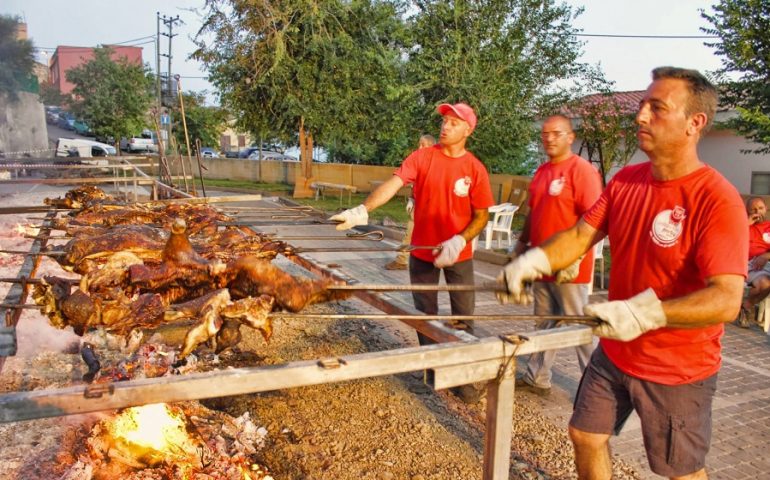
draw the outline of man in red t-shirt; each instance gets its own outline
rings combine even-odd
[[[412,251],[409,263],[410,279],[413,284],[437,284],[442,270],[447,284],[474,284],[471,242],[484,228],[488,220],[488,208],[494,204],[487,169],[473,154],[465,149],[466,142],[476,126],[477,118],[472,108],[464,103],[439,105],[436,110],[443,118],[438,145],[416,150],[408,156],[390,178],[369,195],[363,204],[333,216],[329,219],[342,222],[336,229],[343,230],[368,223],[368,212],[388,202],[402,186],[411,184],[413,188],[414,208],[414,227],[411,243],[416,246],[438,246],[436,249],[416,249]],[[472,315],[475,307],[474,291],[450,292],[451,312],[455,315]],[[413,292],[413,298],[417,309],[427,314],[438,314],[437,292]],[[472,329],[472,323],[455,322],[454,327]],[[421,342],[427,341],[421,336]]]
[[[766,220],[767,208],[762,197],[750,197],[747,201],[746,206],[749,217],[749,250],[748,255],[749,259],[747,283],[749,287],[748,295],[743,303],[737,324],[742,327],[749,327],[756,317],[753,307],[770,294],[770,244],[770,221]]]
[[[744,206],[737,191],[716,171],[698,159],[697,143],[712,122],[717,106],[717,89],[697,71],[664,66],[653,71],[653,81],[642,98],[637,116],[639,148],[647,154],[649,162],[628,166],[617,173],[594,205],[577,224],[516,258],[500,276],[508,291],[500,300],[519,302],[526,296],[523,284],[566,267],[607,234],[613,255],[607,302],[586,305],[583,312],[600,320],[593,333],[602,337],[580,382],[569,429],[579,478],[611,479],[612,469],[609,447],[610,434],[617,434],[632,411],[639,415],[648,461],[654,473],[671,478],[706,479],[705,460],[711,437],[711,409],[721,357],[723,324],[734,320],[740,308],[748,251],[748,225]]]
[[[545,119],[541,132],[541,140],[549,160],[538,168],[529,186],[529,203],[530,210],[513,252],[517,256],[522,254],[530,247],[537,247],[554,234],[573,226],[600,196],[603,185],[598,172],[588,161],[573,153],[571,149],[575,136],[569,119],[559,114]],[[534,314],[539,315],[581,315],[584,307],[588,302],[588,283],[592,281],[593,265],[593,251],[589,250],[584,257],[556,275],[540,278],[533,286]],[[516,387],[529,390],[542,396],[549,395],[551,386],[551,371],[556,355],[556,350],[532,353],[526,363],[526,371],[522,377],[516,379]],[[594,347],[589,344],[576,347],[580,369],[584,371]],[[548,329],[558,327],[558,321],[546,320],[537,323],[537,329]]]

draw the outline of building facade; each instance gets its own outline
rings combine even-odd
[[[63,94],[69,94],[75,86],[66,80],[66,72],[87,62],[94,58],[94,48],[88,47],[66,46],[58,46],[52,56],[49,65],[49,81],[53,85]],[[112,49],[111,60],[116,61],[124,59],[130,63],[138,65],[143,65],[142,56],[142,48],[134,46],[104,45]]]

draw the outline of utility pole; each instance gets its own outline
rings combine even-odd
[[[156,35],[155,44],[156,66],[156,99],[157,115],[160,115],[161,111],[162,103],[161,82],[160,61],[160,13],[156,11]]]
[[[169,118],[166,131],[167,132],[166,145],[170,145],[170,141],[172,133],[172,123],[170,119],[171,108],[175,105],[174,99],[176,95],[176,90],[172,84],[172,38],[177,35],[172,32],[175,25],[183,23],[179,16],[173,17],[167,17],[164,15],[158,20],[168,27],[168,33],[159,33],[168,37],[168,54],[162,54],[168,59],[167,66],[167,72],[165,78],[165,87],[162,94],[167,100],[160,102],[166,107]],[[160,23],[158,23],[158,31],[160,32]],[[158,58],[158,70],[160,61]]]

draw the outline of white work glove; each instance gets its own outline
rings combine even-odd
[[[667,321],[660,301],[652,288],[648,289],[626,300],[606,302],[586,305],[583,310],[585,315],[596,317],[603,321],[600,325],[593,329],[594,334],[601,337],[626,341],[632,340],[648,331],[660,328],[666,325]]]
[[[347,230],[356,226],[365,225],[368,223],[368,213],[365,206],[362,204],[354,208],[346,210],[338,214],[331,216],[328,220],[343,222],[336,226],[336,230]]]
[[[574,280],[579,274],[580,269],[580,265],[585,256],[586,255],[581,256],[574,262],[567,267],[563,269],[556,272],[555,279],[555,283],[560,284],[568,283]]]
[[[460,254],[465,247],[467,242],[462,236],[458,234],[445,241],[440,244],[441,248],[433,250],[433,256],[438,255],[433,263],[438,268],[443,268],[451,266],[455,264]]]
[[[406,212],[411,215],[413,213],[414,209],[414,199],[410,197],[407,201],[406,206]]]
[[[551,273],[551,268],[550,263],[544,251],[541,248],[537,247],[529,250],[515,258],[514,260],[505,266],[497,278],[498,283],[506,287],[507,292],[497,292],[496,295],[501,304],[513,303],[527,305],[532,301],[531,293],[526,290],[525,286],[525,282],[531,282]]]

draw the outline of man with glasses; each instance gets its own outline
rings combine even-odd
[[[546,119],[541,129],[541,141],[549,160],[538,168],[529,187],[528,203],[530,210],[513,252],[515,256],[521,255],[529,248],[537,247],[552,235],[573,225],[593,204],[601,194],[602,184],[598,171],[586,160],[573,153],[571,149],[575,136],[569,119],[559,114]],[[590,251],[571,267],[551,276],[543,277],[533,284],[534,314],[539,315],[582,315],[583,307],[588,303],[588,282],[592,282],[593,256]],[[543,396],[550,395],[552,370],[557,350],[532,353],[526,363],[526,372],[516,380],[516,387]],[[592,350],[592,345],[584,345],[576,347],[581,372],[588,363]],[[545,320],[535,325],[539,329],[549,329],[557,326],[557,321]]]

